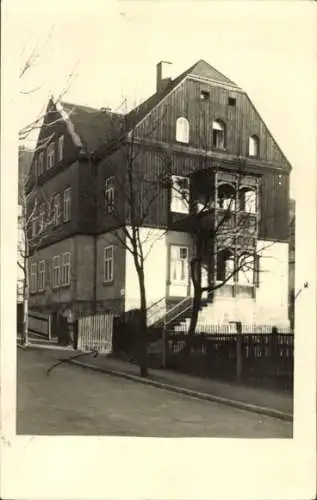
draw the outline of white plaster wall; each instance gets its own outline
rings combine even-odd
[[[145,260],[144,266],[145,272],[145,284],[148,308],[153,303],[165,297],[166,293],[167,261],[167,253],[166,236],[165,231],[159,229],[147,228],[141,228],[140,232],[144,255],[148,254]],[[125,255],[125,311],[139,307],[140,303],[139,283],[132,255],[127,249]]]
[[[263,241],[258,241],[258,252],[260,256],[260,284],[256,294],[256,319],[257,323],[288,325],[288,253],[289,247],[288,243],[282,243]]]

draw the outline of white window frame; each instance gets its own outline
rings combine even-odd
[[[37,263],[31,263],[30,268],[30,292],[32,293],[36,293],[37,291]]]
[[[41,292],[45,290],[45,260],[41,260],[38,264],[38,291]]]
[[[184,245],[170,245],[170,280],[172,285],[176,284],[181,285],[187,285],[189,281],[189,247]],[[186,256],[182,258],[181,254],[185,249]]]
[[[63,160],[64,146],[64,135],[60,135],[58,139],[58,161],[62,161]]]
[[[225,149],[226,145],[226,125],[220,120],[214,120],[212,124],[212,147],[216,149],[221,149],[221,150]],[[214,144],[214,131],[216,131],[217,132],[216,137],[216,144]],[[221,140],[218,138],[221,137]],[[222,135],[219,134],[221,133]]]
[[[39,153],[38,164],[38,175],[42,175],[44,171],[44,153],[42,152]]]
[[[54,167],[55,163],[55,142],[52,142],[48,145],[47,150],[47,170],[48,170]]]
[[[178,213],[189,214],[189,205],[190,185],[190,181],[188,177],[182,176],[172,175],[171,209],[170,207],[171,212]],[[186,181],[187,187],[181,190],[177,185],[179,181]],[[183,196],[182,191],[184,194]]]
[[[103,270],[103,278],[104,283],[108,283],[113,282],[114,278],[114,247],[113,245],[109,245],[105,247],[104,248]]]
[[[61,286],[66,286],[70,285],[71,281],[71,253],[69,252],[64,252],[61,257]]]
[[[259,153],[259,140],[258,136],[254,135],[249,137],[248,151],[248,155],[251,157],[258,157]]]
[[[238,268],[239,268],[241,261],[241,259],[246,259],[247,261],[244,266],[238,271],[237,276],[237,281],[239,285],[245,286],[249,286],[253,287],[255,282],[255,260],[254,255],[248,255],[244,254],[239,257],[238,262]],[[251,269],[244,269],[243,267],[249,267],[251,265]]]
[[[114,176],[110,176],[105,179],[104,197],[105,195],[105,209],[107,214],[109,214],[113,213],[114,207],[115,193],[114,180]]]
[[[60,255],[57,255],[52,257],[52,288],[55,289],[59,288],[61,284],[61,260]]]
[[[222,210],[227,210],[233,213],[236,209],[236,192],[235,188],[232,184],[223,182],[217,186],[217,207]],[[229,192],[230,190],[231,189],[226,190],[228,191],[228,195],[223,197],[220,196],[220,190],[227,186],[228,188],[232,188],[233,192],[231,196]],[[223,206],[220,206],[222,202]]]
[[[69,222],[71,219],[71,205],[72,191],[71,187],[69,187],[64,190],[64,198],[63,217],[63,221],[65,222]]]
[[[184,117],[179,117],[176,121],[176,141],[178,142],[185,143],[189,144],[189,124],[188,120]]]
[[[39,171],[39,166],[38,159],[35,159],[34,162],[34,169],[36,179],[40,174]]]
[[[252,214],[256,214],[257,208],[257,193],[255,189],[253,188],[245,188],[245,187],[240,189],[239,196],[239,209],[244,212],[246,212]],[[252,193],[252,198],[251,196]],[[242,198],[243,195],[243,200]]]
[[[45,219],[45,204],[43,203],[40,205],[38,221],[39,223],[39,231],[38,229],[39,234],[43,232],[44,231]]]
[[[60,193],[58,193],[54,195],[54,223],[56,226],[60,224],[61,222],[61,197]]]

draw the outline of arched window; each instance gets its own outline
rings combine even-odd
[[[224,149],[226,140],[225,135],[225,124],[220,120],[214,120],[212,126],[212,144],[214,148],[219,149]]]
[[[259,139],[256,135],[252,135],[254,136],[249,137],[249,156],[256,157],[259,155]]]
[[[234,187],[230,184],[221,184],[218,188],[218,208],[220,208],[226,210],[234,211],[235,209],[235,204],[236,192]]]
[[[189,123],[187,119],[183,117],[179,117],[176,122],[176,141],[184,143],[189,143]]]
[[[225,282],[229,284],[233,283],[234,279],[233,277],[235,269],[234,260],[234,255],[229,249],[224,249],[217,252],[217,281]]]
[[[245,286],[253,286],[254,284],[255,262],[254,255],[246,254],[248,253],[243,253],[238,260],[238,284]]]
[[[239,209],[242,211],[254,214],[256,213],[256,194],[255,190],[250,188],[244,187],[239,190]]]

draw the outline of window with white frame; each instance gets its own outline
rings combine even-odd
[[[39,233],[43,232],[44,228],[45,218],[45,205],[46,204],[42,203],[39,210],[39,214],[38,221],[39,227],[38,229]]]
[[[30,292],[32,293],[36,293],[37,289],[37,265],[36,263],[32,263],[30,266]]]
[[[254,255],[246,254],[248,253],[243,253],[238,260],[238,284],[245,286],[254,286],[255,266],[255,262]]]
[[[64,222],[67,222],[71,220],[71,187],[69,187],[64,190],[64,203],[63,218]]]
[[[61,263],[61,285],[66,286],[70,284],[71,282],[71,254],[70,252],[66,252],[62,254]]]
[[[249,137],[249,156],[256,157],[259,155],[259,139],[256,135],[252,135],[254,136]]]
[[[55,161],[55,144],[56,143],[52,142],[48,145],[47,150],[47,169],[54,167]]]
[[[212,124],[212,144],[214,148],[219,149],[224,149],[225,147],[225,124],[220,120],[214,120]]]
[[[52,288],[57,288],[60,286],[61,278],[61,260],[59,254],[58,256],[54,256],[52,259]]]
[[[183,117],[179,117],[176,122],[176,141],[179,142],[185,143],[189,143],[189,123],[187,119]]]
[[[59,225],[61,220],[61,197],[59,193],[54,196],[54,221],[55,225]]]
[[[189,214],[189,197],[190,193],[189,178],[180,176],[172,176],[172,181],[171,204],[171,211],[176,213],[180,213]]]
[[[114,185],[114,177],[112,176],[105,179],[105,186],[104,190],[105,200],[105,207],[106,213],[112,213],[114,209],[115,194]]]
[[[45,260],[41,260],[38,264],[38,291],[44,291],[45,287]]]
[[[232,284],[234,280],[235,263],[233,254],[230,250],[226,249],[222,249],[217,252],[217,281]]]
[[[226,210],[234,211],[236,206],[236,191],[235,187],[231,184],[230,184],[223,183],[218,186],[217,195],[217,202],[218,208],[220,208]]]
[[[38,174],[39,176],[43,174],[44,168],[44,154],[42,151],[39,155],[38,162]]]
[[[175,245],[171,245],[170,250],[170,274],[171,282],[181,284],[187,284],[189,277],[188,268],[189,264],[188,255],[188,247]]]
[[[112,246],[108,246],[104,248],[104,282],[109,282],[113,281],[114,277],[114,247]]]
[[[58,139],[58,161],[62,161],[63,157],[64,143],[64,135],[61,135]]]
[[[256,192],[254,189],[248,188],[241,188],[239,191],[239,209],[245,212],[251,213],[254,214],[256,213],[256,204],[257,206],[256,199]]]
[[[37,158],[34,162],[34,171],[36,179],[39,175],[40,175],[38,166],[38,162]]]

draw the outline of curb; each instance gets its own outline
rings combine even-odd
[[[108,374],[114,376],[123,378],[144,384],[167,390],[173,392],[186,395],[197,399],[220,403],[225,405],[271,417],[286,421],[293,422],[293,415],[289,413],[244,402],[210,394],[200,392],[182,387],[169,384],[127,373],[110,369],[103,368],[76,360],[68,360],[68,364],[73,364],[83,368],[87,368],[99,372]]]

